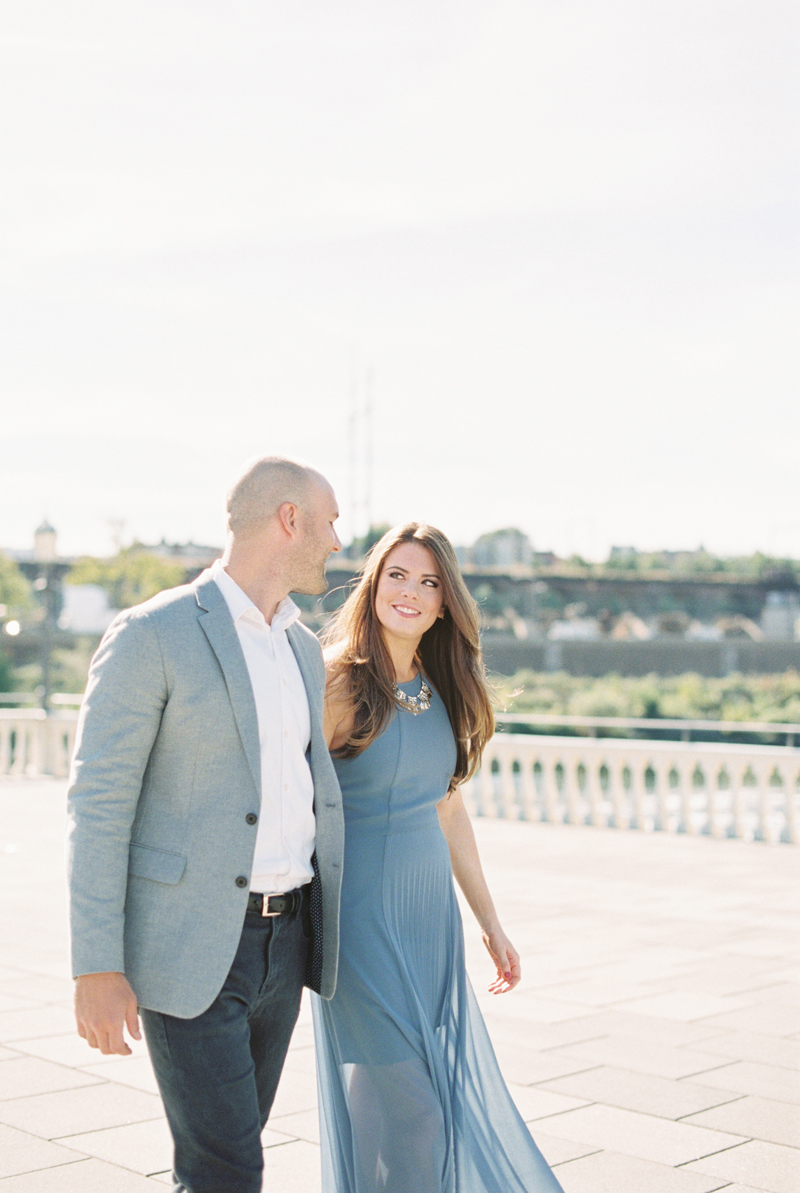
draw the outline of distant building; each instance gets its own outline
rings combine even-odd
[[[761,614],[760,627],[764,638],[768,640],[789,641],[794,640],[800,612],[800,605],[797,592],[786,592],[772,591],[767,594],[765,604]]]
[[[104,589],[95,584],[71,585],[67,583],[62,588],[63,600],[61,613],[58,619],[58,628],[78,635],[103,635],[118,611],[110,606],[108,595]]]
[[[33,557],[36,562],[51,563],[57,559],[57,553],[56,530],[45,519],[35,532]]]
[[[472,561],[475,566],[506,567],[518,564],[531,565],[533,554],[531,544],[527,535],[515,528],[505,528],[479,536],[472,548]]]

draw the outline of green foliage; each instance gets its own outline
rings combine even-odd
[[[473,597],[485,615],[496,616],[503,613],[507,602],[503,595],[495,590],[490,583],[481,583],[474,589]]]
[[[127,608],[148,599],[163,590],[181,584],[185,574],[183,566],[147,553],[134,545],[121,551],[117,556],[107,559],[84,557],[78,560],[69,573],[70,584],[96,584],[107,592],[111,605],[118,609]]]
[[[357,560],[362,559],[369,551],[383,536],[392,527],[387,523],[371,525],[365,535],[355,537],[347,549],[347,555],[350,559]]]
[[[31,586],[14,561],[0,552],[0,691],[7,692],[14,690],[18,684],[11,652],[11,641],[1,628],[8,621],[23,617],[36,607]]]
[[[791,670],[781,674],[748,677],[737,673],[721,678],[708,678],[692,673],[671,677],[623,677],[613,674],[599,678],[574,677],[562,672],[552,673],[519,672],[513,678],[500,680],[496,684],[499,705],[506,711],[613,717],[640,717],[800,723],[800,674]]]
[[[684,574],[729,574],[761,580],[777,577],[793,577],[800,580],[800,561],[786,558],[771,557],[758,552],[749,556],[727,557],[717,557],[702,549],[696,551],[678,552],[645,552],[633,551],[609,558],[601,567],[609,570],[639,573],[654,571],[667,571]]]
[[[14,561],[0,552],[0,606],[5,606],[6,611],[4,616],[13,617],[30,611],[34,606],[31,586]]]
[[[15,674],[11,659],[6,654],[4,648],[4,644],[0,644],[0,692],[6,693],[15,690],[16,680],[17,678]]]

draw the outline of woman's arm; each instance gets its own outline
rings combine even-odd
[[[455,790],[437,805],[441,828],[448,844],[454,875],[466,898],[481,928],[484,942],[497,969],[497,979],[488,987],[492,993],[502,993],[513,989],[521,979],[520,957],[502,930],[482,870],[472,825],[459,789]]]

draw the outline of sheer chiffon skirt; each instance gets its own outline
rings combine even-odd
[[[505,1085],[465,970],[462,928],[447,848],[437,822],[427,827],[378,834],[372,826],[348,832],[346,866],[348,880],[342,910],[342,946],[337,994],[330,1002],[313,997],[320,1103],[323,1193],[561,1193],[561,1187],[539,1152]]]

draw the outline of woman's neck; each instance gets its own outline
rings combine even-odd
[[[419,641],[409,642],[385,639],[386,645],[394,671],[394,680],[398,683],[407,683],[415,678],[418,670],[416,662],[416,654]]]

